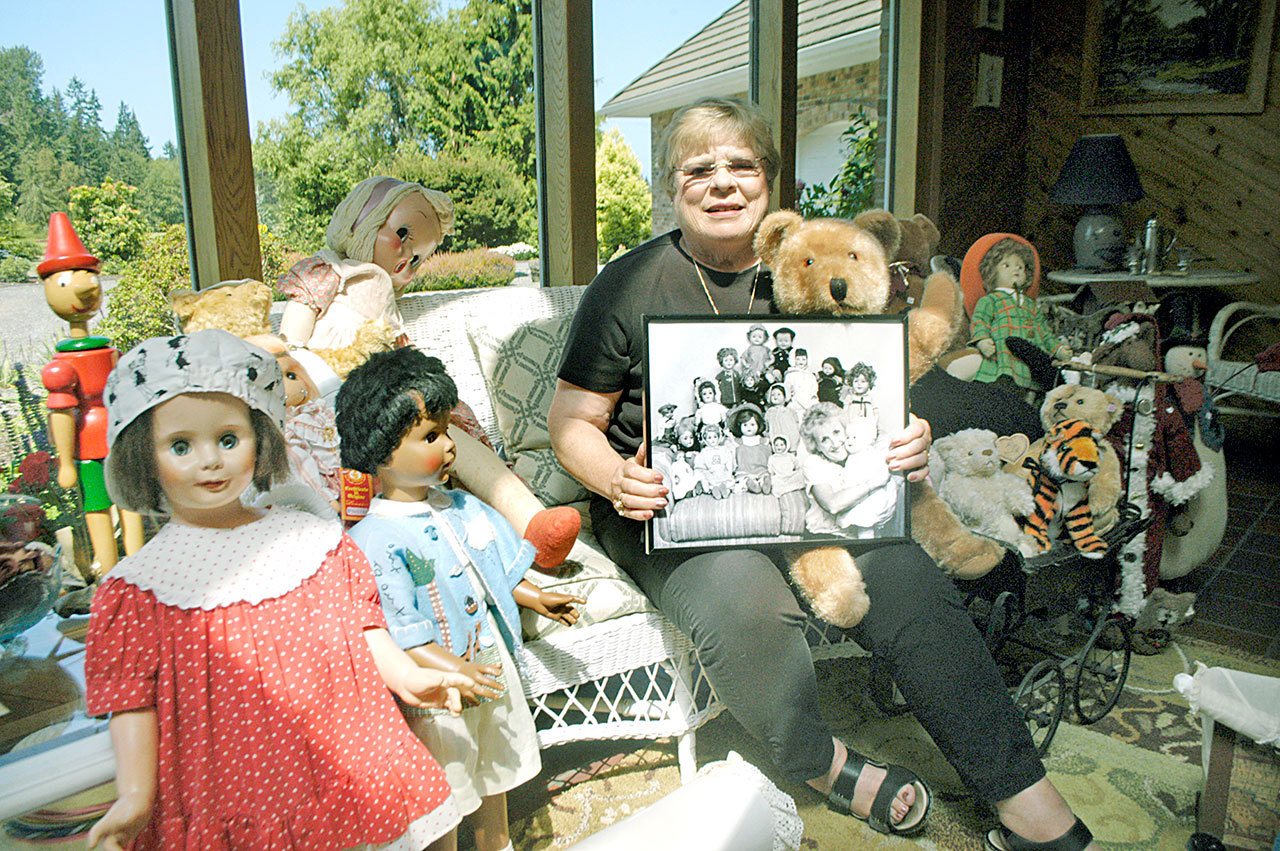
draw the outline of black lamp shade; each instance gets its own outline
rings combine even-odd
[[[1136,169],[1121,136],[1116,134],[1083,135],[1073,146],[1049,195],[1051,201],[1063,204],[1091,206],[1134,202],[1145,196]]]

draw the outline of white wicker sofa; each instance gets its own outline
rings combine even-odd
[[[441,358],[491,440],[502,448],[515,469],[547,504],[574,504],[584,515],[583,531],[568,560],[568,570],[554,578],[531,571],[530,579],[542,585],[586,597],[583,619],[571,629],[525,613],[522,667],[524,684],[544,748],[572,741],[677,737],[682,779],[695,773],[695,730],[723,709],[702,673],[689,641],[658,613],[633,583],[603,553],[593,537],[585,510],[587,493],[554,462],[545,424],[562,347],[583,287],[532,288],[508,287],[501,289],[412,295],[400,301],[408,335],[417,348]],[[856,645],[811,621],[809,639],[817,659],[861,653]]]

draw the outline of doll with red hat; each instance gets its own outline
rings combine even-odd
[[[973,380],[1000,384],[1020,394],[1026,389],[1038,389],[1029,366],[1011,351],[1007,341],[1011,338],[1021,338],[1047,354],[1066,359],[1071,351],[1055,337],[1037,303],[1040,267],[1038,256],[1030,242],[1018,235],[999,233],[986,235],[974,243],[964,258],[961,275],[967,310],[971,317],[970,341],[980,352],[983,359]]]
[[[101,306],[102,290],[98,275],[100,261],[86,250],[65,213],[57,211],[51,215],[45,256],[36,269],[44,285],[46,300],[53,312],[69,323],[69,337],[56,343],[54,359],[42,369],[42,381],[48,392],[49,432],[58,460],[58,484],[65,488],[79,486],[97,574],[102,575],[118,562],[118,555],[110,509],[112,504],[104,485],[103,462],[107,454],[106,417],[103,396],[106,380],[119,355],[107,338],[88,334],[88,320]],[[142,523],[137,513],[120,512],[126,554],[134,552],[142,545]]]

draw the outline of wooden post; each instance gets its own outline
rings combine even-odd
[[[186,219],[191,256],[193,288],[200,289],[224,280],[262,277],[262,273],[244,72],[238,0],[166,0],[178,132],[185,191]]]
[[[749,96],[751,101],[762,109],[772,130],[781,160],[770,200],[770,210],[794,207],[796,199],[795,184],[797,91],[797,38],[798,0],[750,0],[749,61]]]
[[[589,283],[597,269],[592,0],[534,0],[533,27],[537,113],[537,166],[541,276],[544,285],[569,285]]]

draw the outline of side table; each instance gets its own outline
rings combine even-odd
[[[1102,283],[1127,283],[1144,284],[1160,297],[1171,294],[1186,298],[1189,309],[1187,332],[1194,338],[1203,337],[1205,333],[1201,317],[1202,296],[1205,291],[1218,288],[1232,288],[1256,285],[1260,279],[1256,273],[1205,269],[1182,273],[1170,270],[1165,270],[1150,274],[1132,274],[1124,271],[1106,272],[1095,272],[1080,270],[1057,270],[1048,272],[1046,276],[1050,281],[1078,288],[1087,285]]]

